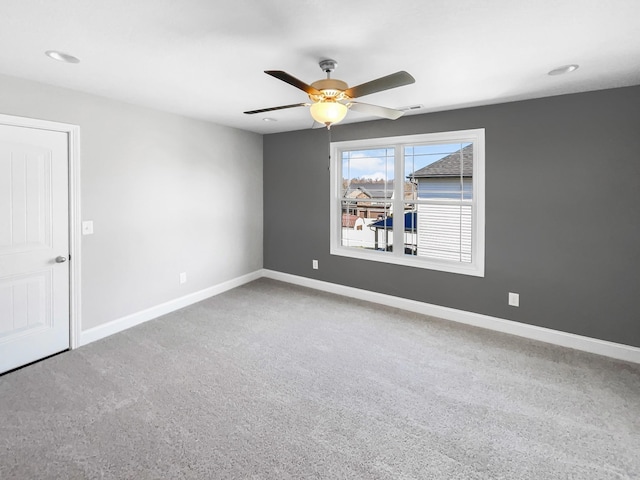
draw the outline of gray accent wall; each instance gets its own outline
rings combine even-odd
[[[264,268],[277,271],[596,338],[640,347],[640,87],[630,87],[404,117],[395,121],[374,121],[334,126],[330,132],[334,141],[479,128],[486,128],[486,277],[480,278],[329,255],[329,209],[328,132],[322,128],[264,136]],[[520,308],[509,307],[507,301],[509,291],[520,293]],[[312,259],[319,259],[319,270],[311,270]]]
[[[82,329],[86,330],[262,269],[262,136],[257,134],[68,90],[0,75],[0,113],[80,125],[81,159],[81,199],[83,219],[94,221],[94,235],[82,237]],[[187,272],[187,284],[179,284],[180,272]]]

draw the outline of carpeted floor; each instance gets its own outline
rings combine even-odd
[[[268,479],[640,479],[640,366],[486,331],[263,279],[103,340],[0,377],[0,479]]]

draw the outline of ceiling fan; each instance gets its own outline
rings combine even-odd
[[[403,115],[405,111],[353,101],[355,98],[414,83],[415,79],[405,71],[401,71],[352,87],[343,81],[331,78],[331,73],[337,66],[337,61],[330,59],[319,61],[320,68],[327,74],[327,78],[316,81],[309,85],[287,73],[279,70],[269,70],[264,72],[307,93],[312,103],[301,103],[254,110],[243,112],[247,114],[253,114],[304,106],[309,106],[311,115],[316,121],[329,127],[333,124],[340,122],[346,115],[349,109],[370,115],[394,120]]]

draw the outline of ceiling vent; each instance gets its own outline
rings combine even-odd
[[[418,104],[419,105],[414,105],[401,107],[396,110],[405,111],[411,111],[418,110],[424,108],[424,105]]]

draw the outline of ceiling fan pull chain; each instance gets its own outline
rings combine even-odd
[[[330,172],[331,168],[331,130],[332,129],[328,128],[328,144],[329,148],[328,159],[328,169]]]

